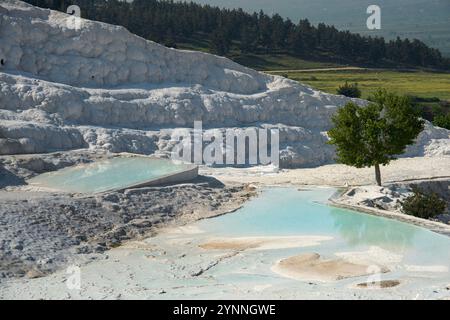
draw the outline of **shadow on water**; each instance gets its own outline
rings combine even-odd
[[[336,208],[330,209],[330,215],[334,220],[335,229],[348,244],[354,246],[359,245],[378,246],[382,246],[389,249],[404,250],[412,246],[414,241],[415,236],[418,230],[414,227],[395,221],[389,219],[371,216],[367,214],[358,214],[348,211]]]

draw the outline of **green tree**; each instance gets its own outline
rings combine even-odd
[[[404,152],[407,145],[412,143],[423,129],[424,121],[419,118],[408,97],[398,95],[380,89],[370,98],[371,102],[366,106],[360,106],[352,102],[348,103],[335,114],[332,119],[334,126],[328,133],[330,139],[329,143],[337,146],[337,162],[361,168],[374,166],[376,182],[381,187],[381,178],[380,165],[386,165],[398,155]]]
[[[210,50],[214,53],[215,53],[219,55],[224,55],[228,53],[230,49],[231,43],[231,41],[228,36],[224,30],[219,29],[214,31],[211,35],[210,42]]]
[[[254,52],[257,46],[257,30],[254,28],[250,26],[244,26],[241,31],[240,48],[241,52],[246,53],[250,52]]]

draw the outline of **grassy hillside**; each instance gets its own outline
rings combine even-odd
[[[286,54],[268,54],[264,55],[248,54],[233,54],[228,57],[241,64],[249,67],[255,69],[263,71],[274,70],[286,70],[309,69],[327,68],[338,67],[343,66],[338,64],[329,62],[323,62],[306,60]]]
[[[366,67],[367,65],[361,64],[357,64],[353,61],[341,59],[336,63],[336,57],[325,53],[322,55],[311,55],[307,58],[303,58],[286,52],[272,53],[261,53],[257,54],[253,53],[242,53],[239,47],[239,42],[233,41],[231,44],[231,48],[230,52],[226,54],[226,57],[238,63],[251,68],[262,71],[293,70],[332,68],[355,66]],[[181,49],[199,51],[210,53],[210,41],[207,35],[201,33],[197,33],[190,38],[188,42],[181,42],[176,44],[177,49]],[[165,45],[172,46],[170,43]],[[391,67],[397,67],[395,64]],[[425,72],[424,74],[429,74]]]
[[[230,51],[226,56],[230,59],[238,63],[251,68],[262,71],[273,70],[285,70],[308,69],[312,69],[336,67],[344,66],[346,65],[326,61],[306,60],[287,53],[267,54],[263,54],[243,53],[239,50],[237,42],[234,42]],[[209,48],[210,42],[207,36],[200,34],[198,34],[187,42],[178,43],[176,48],[181,49],[206,52],[210,52]]]

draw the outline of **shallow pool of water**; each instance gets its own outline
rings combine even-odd
[[[118,157],[65,168],[54,172],[45,173],[33,178],[27,182],[31,185],[66,192],[95,193],[119,189],[141,184],[164,176],[173,174],[189,169],[189,165],[177,164],[169,160],[137,156],[135,157]]]
[[[331,236],[334,240],[322,242],[320,246],[320,253],[332,254],[336,252],[365,250],[375,246],[402,256],[404,264],[436,265],[445,266],[450,269],[450,238],[413,225],[394,220],[330,206],[326,204],[328,198],[334,193],[336,189],[320,188],[300,191],[294,188],[271,188],[263,191],[261,195],[249,202],[237,212],[199,222],[197,226],[213,236],[233,237],[264,236],[297,236],[306,235]]]
[[[67,288],[65,280],[67,276],[65,271],[43,278],[14,283],[9,286],[0,287],[0,298],[39,297],[57,299],[72,297],[79,299],[139,299],[378,299],[435,299],[448,298],[450,293],[445,287],[450,284],[450,238],[409,224],[356,212],[327,206],[326,202],[336,189],[320,188],[305,191],[292,188],[268,188],[258,196],[252,199],[236,212],[191,224],[180,228],[171,228],[155,236],[108,251],[109,259],[96,261],[81,267],[82,281],[82,290],[76,293]],[[386,256],[394,255],[399,258],[388,263],[389,272],[380,275],[381,280],[400,280],[400,286],[383,289],[362,289],[354,287],[360,283],[373,281],[372,277],[360,276],[328,282],[309,280],[297,280],[275,272],[272,268],[280,260],[296,255],[311,252],[318,253],[326,259],[335,259],[349,252],[362,253],[363,257],[379,252],[384,254],[375,257],[375,264],[385,265]],[[329,239],[308,246],[283,247],[260,250],[245,249],[241,251],[204,249],[203,244],[219,239],[270,236],[274,238],[285,236],[317,236]]]

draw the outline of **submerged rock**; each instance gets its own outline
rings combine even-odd
[[[27,278],[32,279],[39,278],[45,276],[45,273],[42,272],[36,269],[30,269],[25,275]]]
[[[382,281],[366,282],[357,284],[357,287],[362,288],[380,288],[380,289],[396,287],[396,286],[400,285],[401,282],[398,280],[380,280]]]
[[[324,282],[341,280],[348,278],[370,275],[375,273],[370,265],[353,263],[342,259],[323,259],[318,253],[307,253],[280,260],[272,269],[275,272],[281,275],[298,280],[311,281],[320,281]],[[376,268],[378,272],[385,273],[390,271],[385,267],[380,266]]]
[[[287,248],[293,248],[313,246],[320,244],[323,241],[327,241],[332,240],[332,237],[324,236],[268,236],[264,237],[247,237],[229,238],[213,239],[199,245],[200,248],[208,250],[230,250],[234,251],[253,250],[269,250]]]

